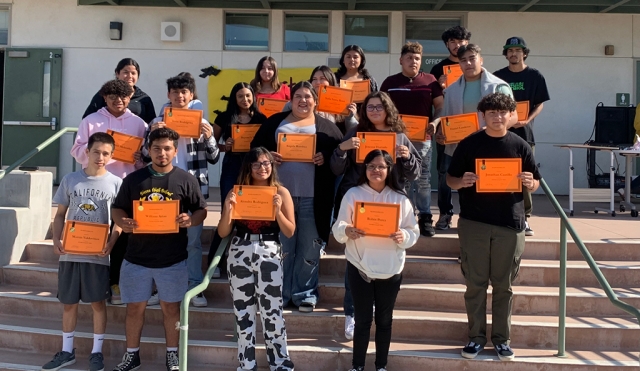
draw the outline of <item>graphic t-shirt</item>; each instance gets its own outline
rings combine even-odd
[[[443,95],[441,86],[433,75],[422,72],[419,72],[417,76],[411,79],[405,76],[401,73],[387,77],[382,84],[380,90],[388,93],[394,103],[400,114],[422,116],[432,117],[433,100]],[[420,142],[412,141],[415,148],[419,151],[424,147],[424,142]]]
[[[437,80],[444,74],[443,69],[446,66],[457,64],[459,64],[459,62],[455,62],[448,58],[446,58],[442,60],[437,64],[433,66],[430,72],[436,79]]]
[[[112,207],[124,210],[129,217],[133,218],[133,202],[138,200],[162,202],[172,200],[180,200],[180,205],[179,213],[195,212],[200,209],[206,209],[206,202],[202,195],[197,179],[182,169],[175,167],[168,173],[161,175],[153,175],[150,166],[131,173],[125,178]],[[187,259],[187,228],[180,228],[178,233],[166,234],[139,234],[133,233],[128,236],[128,244],[125,259],[132,263],[150,268],[164,268],[175,264]]]
[[[511,72],[508,67],[506,67],[493,73],[495,75],[510,84],[514,97],[517,102],[525,101],[529,101],[529,113],[533,110],[535,106],[550,99],[545,80],[542,74],[536,69],[527,66],[522,72]],[[533,120],[527,126],[509,129],[529,143],[535,144],[535,140],[533,132]]]
[[[82,170],[66,175],[62,180],[53,198],[54,203],[68,207],[66,220],[103,224],[110,224],[110,209],[122,183],[122,179],[108,172],[101,176],[89,176]],[[59,257],[59,261],[102,264],[103,265],[109,265],[109,256],[101,257],[94,255],[86,255],[66,254]]]
[[[526,142],[513,133],[509,132],[504,137],[496,138],[488,135],[482,130],[469,136],[461,141],[455,151],[448,170],[448,174],[454,177],[462,177],[466,171],[476,173],[475,164],[475,159],[494,158],[522,158],[522,171],[533,173],[534,179],[541,179],[531,148]],[[488,224],[510,228],[519,231],[524,230],[525,222],[523,192],[483,193],[476,193],[476,186],[459,188],[460,217],[470,220]]]

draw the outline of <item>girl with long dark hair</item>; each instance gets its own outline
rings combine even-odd
[[[369,80],[370,84],[370,92],[372,93],[379,90],[377,82],[365,67],[366,63],[366,58],[363,49],[357,45],[347,45],[343,51],[340,60],[340,66],[336,73],[335,73],[338,85],[341,80],[350,81],[358,81]]]
[[[291,100],[291,95],[289,85],[284,84],[279,81],[277,63],[271,56],[265,56],[260,59],[256,67],[254,78],[250,83],[255,92],[256,98],[269,98],[285,100]]]

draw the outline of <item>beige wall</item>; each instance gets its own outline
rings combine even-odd
[[[55,0],[56,6],[42,6],[54,2],[38,0],[13,0],[11,19],[11,45],[29,47],[60,47],[64,49],[62,113],[61,122],[62,126],[77,126],[89,100],[102,83],[112,77],[115,65],[122,57],[133,57],[140,63],[142,71],[139,86],[150,95],[158,107],[166,100],[165,79],[182,71],[189,71],[197,75],[200,69],[214,64],[220,68],[254,69],[258,59],[268,52],[223,51],[223,10],[217,9],[92,6],[77,6],[77,0]],[[566,195],[568,184],[568,154],[552,145],[560,143],[581,143],[588,139],[593,128],[595,105],[601,101],[608,105],[615,105],[615,92],[635,93],[634,57],[640,58],[640,37],[634,40],[633,29],[640,31],[640,16],[598,14],[498,13],[471,12],[466,15],[467,25],[473,34],[472,41],[482,46],[487,70],[493,71],[506,65],[500,48],[509,36],[524,36],[533,52],[527,62],[545,75],[552,99],[536,121],[537,157],[544,175],[554,192]],[[330,53],[301,53],[283,52],[283,11],[275,10],[270,13],[270,53],[282,67],[307,67],[325,64],[328,56],[339,56],[342,49],[343,11],[330,12]],[[388,74],[399,72],[398,53],[404,39],[404,12],[387,12],[390,16],[390,54],[367,54],[367,66],[380,84]],[[183,42],[173,43],[160,41],[160,25],[161,21],[181,21],[183,26]],[[108,35],[109,21],[123,21],[123,41],[110,41]],[[584,154],[576,154],[576,185],[586,186]],[[206,79],[196,78],[199,94],[206,107],[208,94]],[[604,56],[604,47],[607,43],[615,46],[615,56]],[[72,170],[64,160],[60,167],[63,174]],[[63,144],[62,155],[67,156],[70,145],[68,141]],[[606,168],[608,162],[603,159],[601,167]]]

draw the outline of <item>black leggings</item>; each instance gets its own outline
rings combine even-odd
[[[366,282],[356,267],[348,262],[348,278],[354,303],[355,321],[355,327],[353,343],[353,357],[352,364],[354,368],[364,367],[373,317],[373,306],[375,302],[375,314],[376,332],[375,337],[376,353],[375,368],[381,368],[386,367],[391,339],[393,311],[402,280],[402,274],[397,274],[387,279],[377,279]]]
[[[110,254],[110,285],[119,285],[120,275],[120,269],[125,255],[128,242],[128,233],[121,233],[114,246]]]

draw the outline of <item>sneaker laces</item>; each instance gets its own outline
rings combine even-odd
[[[173,351],[169,351],[171,352],[167,352],[167,366],[171,367],[178,366],[179,366],[179,360],[177,352]]]
[[[119,371],[126,370],[127,368],[132,362],[134,358],[134,353],[126,352],[123,356],[121,363],[117,365],[114,371]]]
[[[498,347],[500,351],[506,350],[507,351],[511,351],[511,349],[508,345],[504,344],[501,344],[496,347]]]
[[[64,353],[69,353],[67,352],[61,351],[59,352],[58,352],[54,355],[53,360],[53,361],[57,361],[61,359],[64,355]]]

